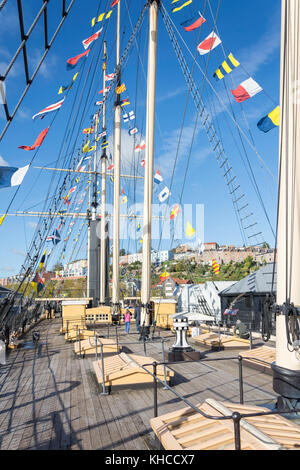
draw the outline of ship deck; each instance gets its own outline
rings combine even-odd
[[[36,349],[31,347],[31,332],[24,336],[22,346],[8,353],[6,366],[0,366],[0,450],[49,450],[53,449],[92,450],[155,450],[161,448],[148,422],[153,416],[153,386],[143,389],[113,390],[111,395],[101,396],[102,389],[96,381],[92,363],[95,357],[77,358],[74,352],[74,344],[66,342],[63,335],[58,334],[61,324],[60,319],[43,321],[34,328],[40,331],[41,337]],[[174,389],[196,405],[208,398],[239,403],[238,361],[225,359],[239,356],[237,351],[208,351],[193,345],[191,340],[192,345],[205,354],[206,359],[222,359],[210,362],[177,364],[170,367],[176,372],[173,384]],[[272,388],[272,376],[245,366],[243,370],[244,384],[244,404],[263,405],[275,403],[276,398]],[[158,414],[161,415],[187,406],[168,390],[158,387]],[[161,347],[160,343],[147,344],[147,354],[158,361],[162,360]],[[125,351],[144,355],[143,344],[127,345]],[[138,336],[134,334],[128,336],[122,328],[119,342],[137,341]],[[166,350],[173,344],[173,334],[169,331],[165,331],[160,334],[170,338],[170,342],[165,346]],[[106,335],[107,328],[103,329],[99,331]],[[131,332],[135,332],[135,325],[131,325]]]

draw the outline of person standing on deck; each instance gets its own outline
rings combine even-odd
[[[134,311],[134,317],[136,321],[136,329],[139,334],[140,331],[140,319],[141,309],[139,305],[136,305]]]
[[[126,333],[129,333],[130,329],[130,325],[131,313],[129,308],[127,305],[124,317],[125,323],[125,329]]]

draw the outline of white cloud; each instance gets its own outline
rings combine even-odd
[[[0,166],[9,166],[7,162],[5,161],[1,155],[0,156]]]
[[[36,228],[38,224],[34,222],[27,222],[27,226],[34,229]]]

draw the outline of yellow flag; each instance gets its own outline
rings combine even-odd
[[[195,235],[195,231],[189,222],[187,222],[186,233],[187,236],[191,238]]]
[[[0,217],[0,226],[1,226],[6,216],[6,214],[4,214],[4,215]]]
[[[126,91],[126,87],[124,83],[122,85],[116,88],[116,92],[117,94],[121,94],[122,92]]]
[[[90,141],[88,141],[85,145],[82,150],[83,153],[87,153],[89,151],[89,147]]]

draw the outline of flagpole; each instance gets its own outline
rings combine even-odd
[[[102,139],[103,146],[103,150],[101,158],[101,226],[101,234],[100,257],[100,305],[105,305],[106,301],[106,286],[107,282],[106,275],[106,264],[108,261],[106,258],[106,242],[107,244],[106,235],[106,161],[107,157],[106,152],[106,147],[104,144],[106,141],[106,133]],[[105,40],[104,42],[103,74],[103,116],[102,133],[106,132],[106,90],[105,92],[106,84],[106,71],[107,49],[107,45]]]
[[[116,93],[116,97],[114,123],[114,197],[113,220],[113,258],[112,265],[113,263],[112,295],[112,318],[114,322],[119,321],[120,315],[120,303],[119,254],[120,244],[119,240],[120,234],[120,181],[121,147],[121,113],[120,94]],[[117,81],[117,87],[121,85],[120,49],[120,25],[121,7],[119,2],[117,6],[117,29],[116,52],[116,67],[118,76]]]
[[[142,279],[141,302],[141,337],[145,339],[149,336],[150,317],[151,275],[151,241],[152,219],[153,176],[154,146],[155,114],[156,73],[157,41],[157,27],[158,5],[156,0],[152,0],[149,9],[149,38],[148,61],[147,101],[146,132],[146,149],[145,166],[144,189],[144,210],[143,233],[143,253]]]

